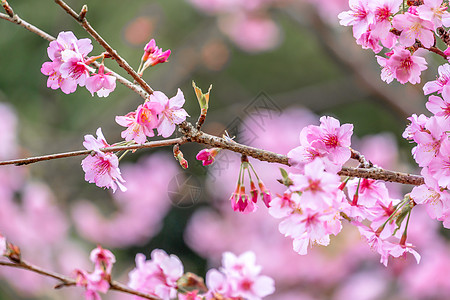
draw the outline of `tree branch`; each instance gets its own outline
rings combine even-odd
[[[249,156],[262,161],[290,166],[288,157],[284,155],[265,150],[252,147],[241,144],[199,131],[190,122],[184,122],[179,125],[180,129],[184,136],[179,138],[148,142],[143,144],[139,144],[124,146],[115,146],[99,149],[104,152],[111,152],[168,146],[190,142],[198,143],[232,151],[238,153]],[[361,161],[361,168],[355,168],[343,167],[338,174],[344,176],[363,178],[395,182],[404,184],[419,185],[424,184],[424,180],[422,176],[409,174],[387,170],[375,167],[369,162],[358,152],[352,149],[352,158]],[[88,155],[93,152],[90,150],[75,151],[28,158],[5,161],[0,161],[0,165],[9,165],[13,164],[18,166],[25,165],[42,161],[84,155]]]
[[[67,286],[76,286],[76,280],[72,278],[63,275],[52,271],[46,270],[42,268],[29,263],[23,260],[10,262],[0,261],[0,266],[5,266],[27,270],[41,275],[53,278],[61,282],[54,287],[58,289]],[[146,299],[155,300],[161,300],[160,298],[154,297],[148,294],[137,291],[130,288],[125,285],[115,281],[110,281],[110,290],[113,290],[129,294],[138,296]]]
[[[71,157],[75,156],[88,155],[92,153],[92,150],[77,150],[79,151],[74,151],[40,156],[21,159],[10,160],[6,161],[0,161],[0,165],[12,165],[12,164],[17,166],[26,165],[42,161]],[[124,146],[113,146],[105,148],[100,149],[101,151],[106,152],[114,152],[119,151],[134,150],[138,149],[159,147],[185,143],[185,140],[182,138],[177,138],[173,139],[169,139],[165,140],[148,142],[143,144],[139,144]]]
[[[54,0],[59,5],[70,15],[91,35],[111,56],[128,74],[132,76],[135,81],[149,94],[153,94],[153,90],[134,70],[103,38],[98,34],[88,22],[85,16],[87,9],[85,5],[82,11],[83,13],[82,18],[68,5],[64,1],[60,0]]]

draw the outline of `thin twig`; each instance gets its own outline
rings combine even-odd
[[[16,14],[15,13],[12,17],[6,14],[0,13],[0,19],[4,19],[5,20],[16,24],[38,35],[44,39],[48,41],[52,41],[56,39],[55,38],[42,30],[27,22],[22,19]]]
[[[0,165],[15,165],[17,166],[26,165],[42,161],[71,157],[77,156],[88,155],[92,153],[92,150],[77,150],[79,151],[74,151],[40,156],[21,159],[10,160],[6,161],[0,161]],[[119,151],[134,150],[138,149],[160,147],[172,145],[177,144],[182,144],[186,141],[182,138],[174,138],[165,140],[148,142],[143,144],[130,145],[126,146],[114,146],[100,149],[101,151],[106,152],[114,152]]]
[[[152,89],[134,70],[103,38],[97,33],[89,23],[85,17],[81,18],[71,7],[61,0],[54,0],[59,5],[80,24],[100,45],[110,54],[113,59],[115,59],[119,66],[123,68],[149,95],[153,93]]]
[[[56,279],[60,282],[55,288],[59,288],[69,286],[76,286],[76,280],[55,272],[47,270],[29,263],[23,260],[21,260],[17,262],[10,262],[0,261],[0,266],[5,266],[22,269],[28,270],[38,274]],[[110,290],[113,290],[129,294],[138,296],[146,299],[155,300],[160,300],[162,299],[132,289],[123,284],[116,281],[110,281]]]

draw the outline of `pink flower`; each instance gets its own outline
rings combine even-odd
[[[427,95],[435,92],[439,93],[443,93],[442,94],[444,98],[450,97],[450,65],[446,63],[446,64],[439,66],[438,69],[439,77],[434,81],[430,81],[426,83],[425,84],[423,88],[424,94]]]
[[[351,137],[353,133],[353,124],[344,124],[341,126],[339,121],[332,117],[324,116],[320,118],[321,126],[316,128],[312,133],[310,138],[315,140],[310,144],[317,149],[320,149],[326,152],[331,161],[339,165],[343,165],[350,158],[351,154],[349,148],[351,144]]]
[[[372,49],[374,53],[378,53],[384,48],[379,44],[380,38],[379,40],[378,36],[374,35],[372,30],[368,30],[362,34],[361,35],[356,41],[358,45],[361,45],[363,49]]]
[[[242,214],[247,214],[256,211],[257,207],[254,203],[248,196],[245,191],[245,187],[244,185],[238,184],[236,191],[231,195],[230,199],[232,208],[234,211],[238,211],[244,213]]]
[[[151,39],[146,45],[144,48],[144,53],[141,59],[141,65],[140,65],[138,70],[138,74],[142,75],[145,69],[146,69],[157,64],[167,62],[169,57],[171,53],[171,50],[167,50],[163,52],[162,49],[158,48],[154,39]]]
[[[97,140],[91,135],[86,135],[85,140],[83,144],[86,149],[95,151],[95,154],[87,156],[81,163],[83,169],[85,173],[85,180],[91,183],[95,183],[98,187],[112,188],[114,193],[118,185],[122,191],[126,191],[126,187],[121,183],[125,182],[122,177],[119,167],[118,168],[119,162],[117,157],[114,153],[100,151],[100,148],[111,147],[106,141],[102,133],[101,128],[97,128]]]
[[[202,296],[198,295],[198,290],[193,290],[195,291],[188,292],[185,294],[178,293],[178,299],[181,300],[203,300],[204,298]]]
[[[208,149],[203,149],[196,155],[196,159],[202,161],[203,166],[211,165],[213,163],[216,156],[219,152],[222,149],[218,148],[212,148]]]
[[[403,84],[409,81],[409,82],[413,84],[420,83],[420,77],[421,71],[427,69],[427,63],[425,59],[416,55],[411,55],[411,51],[398,47],[396,47],[393,54],[386,63],[386,67],[388,67],[398,81]]]
[[[421,19],[419,16],[409,12],[405,12],[404,14],[400,14],[396,15],[393,19],[393,27],[398,30],[402,31],[399,38],[399,41],[403,46],[408,47],[413,45],[417,39],[427,48],[433,46],[434,42],[434,35],[433,31],[434,27],[433,23],[429,21]]]
[[[428,101],[426,104],[427,109],[435,115],[437,119],[443,120],[445,122],[449,119],[450,115],[450,94],[446,94],[446,97],[443,99],[439,97],[434,95],[430,96]]]
[[[90,260],[95,263],[95,269],[101,270],[107,274],[110,274],[112,269],[113,264],[116,262],[115,256],[109,250],[105,249],[104,249],[100,246],[96,246],[98,247],[91,251],[90,256]]]
[[[65,94],[69,94],[75,92],[77,85],[76,81],[72,78],[63,78],[59,70],[61,63],[57,62],[45,62],[42,66],[41,71],[43,74],[49,76],[47,83],[47,87],[55,90],[56,89],[60,88]]]
[[[349,147],[351,143],[351,136],[353,132],[353,124],[345,124],[341,126],[338,120],[334,118],[325,116],[320,119],[322,125],[318,126],[311,125],[304,128],[303,129],[300,134],[300,140],[301,146],[289,151],[288,156],[292,165],[301,167],[317,158],[321,159],[325,166],[325,169],[329,172],[338,172],[346,161],[350,159],[351,153]]]
[[[169,99],[164,93],[157,91],[153,92],[150,96],[150,101],[158,103],[162,105],[163,109],[159,115],[159,123],[157,127],[158,134],[166,138],[172,135],[175,130],[175,126],[185,121],[186,117],[189,116],[186,111],[182,107],[185,102],[184,96],[181,90],[179,88],[177,94],[173,97]]]
[[[434,25],[434,30],[441,26],[450,27],[450,15],[447,11],[447,6],[442,4],[443,0],[424,0],[423,5],[417,6],[417,11],[418,15],[421,19],[431,21]]]
[[[63,62],[62,51],[69,50],[80,53],[84,58],[92,51],[93,47],[91,43],[90,39],[87,38],[78,40],[72,32],[68,31],[69,32],[60,32],[56,40],[51,42],[50,42],[49,46],[47,50],[49,58],[53,61]]]
[[[109,282],[109,278],[100,270],[96,270],[92,273],[88,273],[83,270],[77,269],[75,270],[76,278],[76,285],[81,287],[85,287],[86,291],[85,292],[85,300],[100,300],[101,298],[98,292],[105,293],[109,290],[110,286]]]
[[[438,219],[443,217],[445,208],[450,208],[450,194],[446,191],[436,191],[432,189],[425,185],[414,187],[410,195],[414,202],[418,204],[422,204],[426,205],[426,209],[429,216],[433,219]]]
[[[6,254],[7,250],[7,245],[5,237],[3,237],[0,233],[0,256],[4,256]]]
[[[314,210],[325,210],[330,208],[339,206],[339,204],[334,202],[337,200],[336,193],[338,193],[338,188],[341,180],[337,174],[329,173],[325,171],[323,162],[319,159],[315,159],[314,161],[306,165],[304,170],[304,174],[291,174],[290,177],[294,184],[289,188],[293,191],[300,191],[302,200],[300,204],[302,208],[308,208]]]
[[[135,112],[131,112],[124,116],[116,116],[116,122],[120,125],[128,128],[121,133],[122,138],[125,138],[126,141],[130,141],[133,140],[137,143],[141,144],[145,143],[147,139],[146,137],[153,137],[154,135],[153,129],[157,127],[158,123],[159,123],[158,116],[163,110],[163,106],[156,102],[147,101],[143,105],[139,105]]]
[[[371,179],[356,179],[349,181],[347,185],[349,196],[355,195],[359,182],[358,200],[358,204],[362,205],[366,207],[373,207],[379,200],[382,204],[389,199],[388,190],[385,185],[384,182]]]
[[[406,256],[406,253],[412,253],[415,258],[417,262],[417,264],[419,264],[421,257],[418,252],[413,249],[413,245],[409,243],[404,243],[406,244],[397,244],[399,245],[394,244],[390,250],[390,255],[394,257]]]
[[[162,250],[156,249],[151,252],[151,260],[146,260],[145,256],[140,253],[136,255],[136,268],[129,273],[129,279],[128,286],[138,291],[150,294],[163,299],[164,300],[169,300],[175,298],[177,294],[177,281],[183,274],[184,267],[178,257],[174,255],[168,255]]]
[[[373,22],[373,12],[369,9],[369,0],[350,0],[349,5],[351,10],[342,12],[337,16],[340,20],[340,24],[346,26],[353,26],[353,34],[356,39],[360,38],[361,35],[369,29],[369,25]]]
[[[370,228],[368,228],[363,225],[359,226],[357,226],[361,234],[367,241],[370,247],[374,250],[378,252],[381,256],[380,262],[384,264],[387,268],[388,261],[388,257],[392,248],[393,244],[381,238],[380,238],[379,234],[375,232]]]
[[[53,89],[61,88],[62,91],[67,94],[74,92],[76,89],[77,85],[84,86],[86,80],[89,76],[89,72],[93,70],[88,67],[85,61],[85,57],[91,52],[93,48],[89,39],[84,39],[78,40],[72,32],[61,32],[55,41],[50,42],[47,52],[52,62],[46,62],[42,65],[41,72],[45,75],[50,76],[47,82],[47,86]]]
[[[213,293],[217,293],[224,297],[228,298],[233,297],[251,300],[259,300],[271,294],[275,291],[274,280],[268,276],[260,275],[261,270],[261,266],[256,265],[256,255],[252,252],[249,251],[237,256],[230,252],[223,253],[222,266],[220,272],[214,269],[209,270],[206,279],[207,286]]]
[[[96,93],[100,97],[106,97],[115,89],[116,85],[116,76],[108,75],[110,72],[106,74],[104,72],[104,65],[100,65],[98,70],[98,74],[92,76],[86,79],[86,88],[91,92],[92,96]]]
[[[378,37],[383,40],[387,38],[390,35],[391,23],[390,19],[393,14],[397,13],[402,2],[402,0],[373,0],[369,2],[369,6],[373,12],[374,16],[374,24],[371,25],[371,29],[374,35]],[[389,47],[385,45],[386,47],[391,48]]]
[[[74,80],[79,86],[84,86],[88,77],[89,79],[89,72],[92,71],[92,68],[88,67],[85,61],[83,56],[79,53],[71,50],[63,50],[62,55],[63,63],[60,65],[59,70],[62,78],[70,78]]]

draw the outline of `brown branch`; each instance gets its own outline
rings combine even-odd
[[[55,38],[42,30],[27,22],[20,18],[17,14],[13,14],[13,16],[11,16],[7,14],[0,13],[0,18],[18,25],[38,35],[44,39],[48,41],[52,41],[56,39]],[[11,12],[13,12],[12,9]],[[2,3],[3,5],[3,0]]]
[[[237,143],[231,140],[227,140],[223,138],[205,133],[196,129],[190,122],[184,122],[179,125],[181,131],[185,137],[149,142],[142,144],[123,146],[115,146],[99,149],[105,152],[111,152],[168,146],[190,142],[194,142],[232,151],[238,153],[263,161],[271,163],[276,163],[290,166],[288,157],[287,156]],[[353,168],[343,167],[338,174],[344,176],[363,178],[395,182],[404,184],[419,185],[424,184],[424,180],[422,176],[392,171],[374,167],[371,163],[366,161],[364,157],[356,151],[352,149],[352,158],[361,161],[362,168]],[[5,161],[0,161],[0,165],[25,165],[42,161],[84,155],[88,155],[93,152],[90,150],[79,150],[70,152],[20,159]]]
[[[364,155],[363,155],[359,152],[351,148],[350,147],[351,153],[351,158],[359,161],[360,163],[360,168],[371,168],[373,167],[373,163],[369,160],[366,159]]]
[[[85,17],[85,13],[81,16],[84,18],[80,18],[80,15],[75,12],[71,7],[61,0],[54,0],[59,5],[70,15],[91,35],[111,56],[128,74],[132,76],[135,81],[149,94],[153,94],[153,90],[134,70],[108,43],[97,33],[89,23]],[[87,6],[83,11],[86,10],[87,12]]]
[[[0,161],[0,165],[14,165],[18,166],[30,164],[42,161],[71,157],[91,154],[93,150],[81,150],[77,151],[74,151],[48,155],[19,159],[4,161]],[[100,149],[101,151],[106,152],[114,152],[119,151],[134,150],[138,149],[159,147],[185,143],[185,140],[182,138],[177,138],[173,139],[169,139],[165,140],[148,142],[143,144],[139,144],[124,146],[113,146],[105,148]]]
[[[341,171],[338,172],[338,175],[345,176],[361,178],[368,178],[378,180],[393,182],[404,184],[416,185],[420,185],[424,184],[424,178],[419,175],[410,174],[388,170],[380,168],[355,168],[343,167]]]
[[[10,262],[0,261],[0,266],[5,266],[27,270],[45,276],[53,278],[61,282],[54,287],[57,288],[61,288],[67,286],[76,286],[76,280],[72,278],[63,275],[52,271],[46,270],[42,268],[27,262],[23,260]],[[159,298],[155,297],[148,294],[137,291],[130,288],[125,285],[115,281],[110,281],[110,290],[113,290],[129,294],[138,296],[146,299],[155,300],[162,300]]]

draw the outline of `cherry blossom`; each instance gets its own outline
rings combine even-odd
[[[393,75],[399,82],[403,84],[409,81],[410,83],[415,84],[420,82],[420,77],[421,71],[427,69],[427,64],[426,60],[422,57],[415,55],[415,52],[412,56],[410,51],[406,49],[399,47],[395,47],[392,54],[387,61],[385,67],[388,67],[390,71]]]
[[[168,255],[164,250],[156,249],[152,251],[150,260],[146,260],[146,257],[140,253],[136,255],[136,267],[129,274],[129,279],[128,286],[136,290],[167,300],[175,298],[177,294],[177,281],[183,274],[184,267],[178,257],[174,255]]]
[[[418,15],[421,19],[426,20],[433,22],[435,30],[436,29],[444,24],[445,28],[450,26],[450,15],[447,10],[447,6],[442,5],[443,0],[424,0],[422,5],[418,6],[417,11]]]
[[[109,250],[105,249],[104,249],[100,246],[99,246],[90,252],[90,260],[95,263],[95,269],[99,269],[103,270],[106,274],[110,274],[112,269],[113,264],[116,262],[115,257]]]
[[[115,89],[116,85],[116,77],[108,74],[111,73],[104,73],[104,65],[100,65],[98,70],[98,74],[92,76],[86,79],[86,87],[91,93],[93,97],[96,92],[99,97],[107,97]]]
[[[47,82],[47,86],[53,89],[61,88],[62,91],[67,94],[72,93],[76,90],[77,85],[84,86],[89,74],[93,69],[87,66],[85,59],[88,54],[92,51],[93,47],[89,39],[82,39],[78,40],[72,32],[60,32],[56,40],[51,42],[47,50],[51,62],[46,62],[42,65],[41,72],[45,75],[50,76]]]
[[[256,255],[252,252],[248,251],[238,256],[230,252],[223,253],[222,260],[222,266],[219,271],[214,269],[209,270],[206,277],[206,282],[211,294],[217,293],[222,296],[227,297],[239,298],[239,297],[250,300],[259,300],[271,294],[275,291],[274,280],[268,276],[260,275],[261,270],[261,266],[256,265]]]
[[[153,129],[155,129],[159,123],[158,116],[163,110],[163,106],[156,102],[147,101],[143,104],[139,105],[136,111],[131,112],[124,116],[116,116],[115,121],[120,125],[128,128],[121,133],[122,138],[125,138],[126,141],[130,141],[133,140],[137,143],[141,144],[145,143],[148,137],[153,137],[154,133]]]
[[[450,96],[450,64],[446,63],[446,64],[439,66],[438,69],[439,77],[434,81],[430,81],[426,83],[425,84],[423,88],[424,94],[427,95],[435,92],[440,93],[446,98]]]
[[[177,94],[173,97],[169,99],[164,93],[158,91],[154,91],[152,95],[150,95],[150,101],[152,102],[159,103],[163,108],[158,117],[159,123],[157,126],[158,134],[166,138],[172,135],[175,130],[176,125],[182,123],[189,116],[186,111],[182,107],[185,102],[184,95],[182,91],[178,88]]]
[[[211,165],[214,161],[215,158],[221,149],[219,148],[212,148],[210,149],[203,149],[196,155],[196,159],[202,161],[203,166]]]
[[[340,24],[346,26],[353,26],[353,34],[356,39],[360,38],[361,35],[369,29],[369,24],[373,23],[373,13],[370,8],[368,0],[350,0],[349,5],[351,10],[340,13],[338,17],[340,20]]]
[[[81,163],[83,170],[85,173],[85,180],[91,183],[95,183],[99,187],[111,188],[115,192],[118,185],[122,191],[126,191],[126,187],[121,183],[125,182],[121,175],[119,167],[119,160],[115,154],[109,152],[103,153],[99,148],[111,147],[106,141],[102,133],[101,128],[98,128],[96,133],[97,135],[97,140],[91,135],[86,135],[83,145],[89,150],[93,150],[95,154],[87,156]]]
[[[433,35],[434,24],[430,21],[421,19],[418,15],[414,14],[414,10],[411,9],[403,14],[399,14],[394,17],[392,23],[394,28],[401,31],[401,33],[399,37],[399,41],[403,46],[408,47],[414,44],[417,38],[424,46],[428,48],[432,46],[434,42],[434,33]]]

